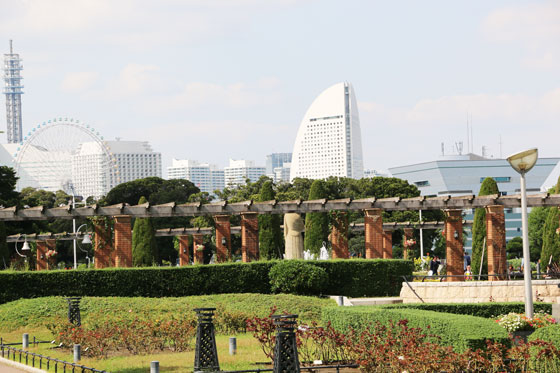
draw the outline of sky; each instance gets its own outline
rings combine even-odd
[[[0,0],[0,53],[8,53],[10,38],[23,61],[25,93],[22,98],[24,134],[38,124],[55,117],[73,117],[93,126],[107,139],[149,141],[154,150],[162,153],[164,170],[173,158],[197,160],[227,166],[229,158],[253,160],[264,167],[266,155],[275,152],[291,152],[299,124],[312,101],[325,89],[343,80],[352,83],[358,100],[365,168],[379,170],[438,159],[444,142],[446,154],[461,140],[465,149],[498,157],[537,146],[541,157],[560,157],[560,1],[473,0],[467,1],[269,0]],[[467,144],[467,117],[471,118],[473,141]],[[1,124],[5,128],[5,105],[0,105]],[[6,142],[6,134],[0,134],[0,142]]]

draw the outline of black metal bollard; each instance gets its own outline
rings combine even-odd
[[[196,343],[194,369],[195,372],[216,372],[220,370],[215,338],[215,331],[212,319],[213,319],[215,308],[198,308],[193,310],[197,313],[198,321],[196,337]]]
[[[81,319],[80,308],[79,304],[81,299],[80,297],[68,297],[70,298],[66,298],[66,299],[68,303],[68,321],[73,324],[77,326],[81,326]]]
[[[276,343],[274,353],[274,362],[273,373],[300,373],[300,366],[298,356],[295,330],[297,322],[296,320],[299,315],[273,315],[272,318],[276,326]]]

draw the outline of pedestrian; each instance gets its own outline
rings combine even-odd
[[[435,276],[439,275],[438,274],[439,265],[441,264],[438,257],[434,255],[430,263],[430,269],[431,275]]]
[[[467,251],[464,251],[464,269],[466,272],[467,266],[471,266],[471,258],[470,254],[469,256]]]

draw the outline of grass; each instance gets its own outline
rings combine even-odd
[[[194,366],[194,350],[180,353],[170,352],[146,355],[131,355],[115,356],[105,359],[83,358],[80,364],[100,370],[123,373],[144,373],[149,371],[150,361],[159,361],[161,372],[193,372]],[[223,335],[216,336],[216,342],[221,370],[241,370],[255,368],[255,362],[267,362],[267,359],[256,340],[249,334],[237,334],[237,355],[229,355],[229,336]],[[2,336],[6,342],[20,342],[24,333],[29,333],[31,341],[34,335],[38,340],[48,340],[52,337],[46,328],[25,328],[3,333]],[[49,344],[41,344],[36,347],[30,346],[29,351],[66,361],[72,362],[73,357],[72,350],[54,348]],[[13,347],[21,348],[21,345]],[[54,372],[54,368],[48,370]]]
[[[138,314],[145,318],[159,319],[172,317],[179,318],[189,313],[194,314],[193,309],[199,307],[215,307],[222,308],[228,311],[241,311],[249,315],[262,317],[268,315],[271,307],[276,305],[279,311],[286,311],[290,313],[298,314],[301,321],[306,322],[313,320],[320,320],[321,309],[326,306],[331,306],[336,304],[333,300],[326,298],[308,297],[283,294],[274,295],[252,294],[221,294],[219,295],[195,296],[178,298],[102,297],[83,297],[81,304],[81,311],[82,319],[86,319],[88,314],[103,314],[108,316],[123,314]],[[9,331],[24,327],[41,327],[59,317],[66,317],[67,311],[67,301],[62,297],[44,297],[46,298],[23,299],[0,305],[0,332]]]

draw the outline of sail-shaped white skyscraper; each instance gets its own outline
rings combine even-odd
[[[290,178],[292,180],[297,177],[313,179],[322,179],[331,176],[346,177],[358,179],[363,177],[363,160],[359,117],[355,95],[351,84],[345,82],[333,85],[321,93],[314,101],[307,111],[300,125],[293,150]]]

